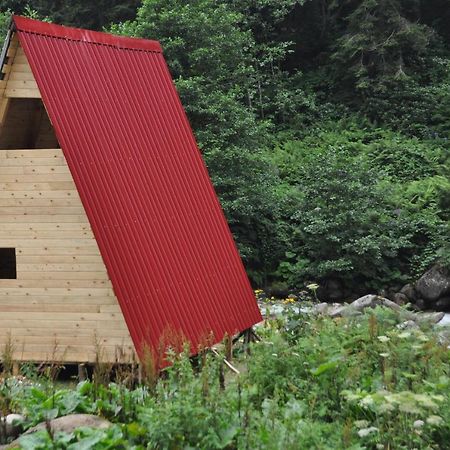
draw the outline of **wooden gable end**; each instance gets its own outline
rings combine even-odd
[[[0,352],[11,341],[14,360],[31,361],[94,362],[98,359],[109,362],[129,362],[135,359],[134,346],[96,241],[62,150],[51,146],[57,144],[53,129],[41,100],[40,94],[26,57],[16,38],[13,36],[8,52],[8,59],[3,68],[4,77],[0,84],[0,263],[6,263],[1,260],[2,250],[13,251],[15,259],[15,277],[0,278]]]

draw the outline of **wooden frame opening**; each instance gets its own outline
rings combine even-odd
[[[2,126],[0,130],[0,149],[32,149],[59,148],[59,144],[43,103],[40,98],[10,98],[9,103]]]

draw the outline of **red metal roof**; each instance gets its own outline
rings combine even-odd
[[[218,341],[226,333],[231,334],[248,328],[262,319],[245,271],[158,43],[59,26],[14,16],[16,29],[82,200],[135,346],[139,352],[144,342],[155,349],[163,333],[170,329],[184,334],[192,343],[194,351],[210,331]]]

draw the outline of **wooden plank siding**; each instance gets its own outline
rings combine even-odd
[[[0,150],[0,248],[16,248],[17,279],[0,279],[0,351],[11,338],[15,360],[34,361],[56,360],[64,362],[95,362],[99,348],[101,358],[110,362],[116,361],[129,362],[135,359],[134,347],[85,212],[61,150],[57,149],[19,150]]]

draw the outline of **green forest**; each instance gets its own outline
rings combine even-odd
[[[253,285],[275,291],[300,289],[307,283],[337,284],[343,298],[391,287],[397,289],[420,276],[435,263],[450,266],[450,8],[449,0],[204,0],[85,1],[61,2],[0,1],[2,25],[5,32],[12,12],[67,25],[160,41],[172,74]]]
[[[450,448],[450,313],[450,268],[450,0],[103,0],[93,1],[0,0],[0,35],[6,35],[12,13],[60,24],[159,41],[249,276],[264,320],[234,338],[226,335],[213,347],[214,336],[205,334],[195,352],[182,333],[162,334],[157,348],[142,347],[138,360],[125,364],[117,344],[114,362],[104,352],[108,339],[96,334],[103,326],[116,327],[117,312],[99,319],[89,293],[79,301],[91,307],[69,322],[58,318],[76,310],[65,286],[48,299],[46,287],[7,297],[17,319],[3,319],[0,354],[0,450],[19,448],[26,450],[145,450],[258,450],[437,450]],[[95,337],[95,355],[81,361],[66,360],[64,341],[79,347],[91,337],[78,325],[83,321]],[[25,345],[43,345],[47,330],[55,331],[53,352],[41,363],[22,361]],[[19,348],[8,321],[20,323],[28,340]],[[140,300],[177,308],[156,290]],[[192,316],[206,330],[211,319],[199,309]],[[68,323],[76,335],[60,333],[65,340],[59,345],[56,328]],[[217,306],[217,289],[208,289],[208,304]],[[171,298],[179,295],[178,283],[167,286]],[[134,308],[134,296],[123,299]],[[236,298],[237,312],[246,309]],[[433,281],[428,298],[423,292]],[[176,313],[189,316],[188,307]],[[39,319],[24,320],[36,312]],[[142,315],[136,301],[135,316]]]

